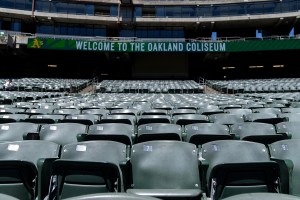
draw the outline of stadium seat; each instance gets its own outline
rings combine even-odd
[[[149,124],[145,124],[138,126],[137,137],[137,142],[139,143],[147,141],[156,140],[176,140],[181,141],[181,126],[173,124],[165,123],[147,123]]]
[[[124,186],[122,169],[125,170],[126,168],[127,157],[126,152],[126,145],[124,144],[112,141],[89,141],[85,142],[73,143],[64,146],[60,157],[53,163],[49,199],[64,199],[87,194],[109,192],[120,192],[124,191]]]
[[[79,134],[86,133],[87,129],[87,126],[82,124],[74,123],[58,123],[56,124],[43,124],[40,129],[38,136],[40,140],[46,140],[54,142],[61,145],[65,145],[71,143],[77,142],[78,141],[77,137]]]
[[[100,194],[94,194],[78,196],[70,198],[64,199],[67,200],[159,200],[159,199],[152,197],[150,197],[139,195],[124,193],[104,193]],[[6,199],[9,200],[16,200],[14,199]]]
[[[208,117],[206,115],[194,114],[179,114],[174,116],[173,117],[173,123],[183,126],[190,124],[197,123],[208,123],[209,121]]]
[[[8,123],[0,124],[0,141],[20,141],[24,139],[27,139],[27,134],[30,133],[38,133],[39,131],[39,125],[37,124],[25,122],[17,122],[13,123]]]
[[[132,115],[120,114],[122,115],[118,114],[113,114],[115,115],[107,115],[102,117],[99,123],[101,124],[102,123],[122,123],[131,125],[135,125],[137,120],[136,121],[136,117]]]
[[[240,124],[235,124],[231,126],[231,134],[232,134],[238,139],[256,142],[261,143],[266,145],[274,142],[280,140],[287,139],[288,135],[284,133],[280,134],[281,133],[277,134],[275,126],[271,124],[255,122],[248,122]]]
[[[40,141],[33,140],[29,141],[22,141],[6,142],[0,143],[0,187],[1,193],[9,195],[17,198],[21,200],[25,199],[32,200],[36,198],[39,194],[39,199],[47,192],[49,180],[47,180],[47,173],[45,173],[47,167],[45,163],[49,164],[47,160],[48,159],[52,160],[58,158],[60,147],[59,145],[48,141]],[[47,181],[41,181],[42,178]]]
[[[290,122],[283,122],[276,124],[276,129],[277,133],[282,134],[286,134],[289,138],[296,139],[300,139],[300,131],[299,133],[300,127],[300,121],[298,122],[292,121]]]
[[[299,154],[300,140],[298,139],[293,139],[289,140],[284,140],[278,141],[269,145],[269,147],[272,160],[273,159],[279,163],[281,172],[282,189],[284,193],[290,194],[293,195],[300,197],[300,159]]]
[[[185,131],[186,137],[185,141],[191,143],[192,143],[198,146],[211,141],[218,140],[223,140],[232,139],[234,138],[230,135],[229,128],[227,125],[220,124],[214,123],[196,123],[194,124],[190,124],[185,126]]]
[[[69,115],[66,115],[64,119],[60,120],[60,123],[78,123],[86,125],[90,125],[97,124],[100,120],[100,116],[93,114],[73,114]]]
[[[138,126],[143,124],[152,123],[171,123],[171,117],[166,115],[143,115],[139,116],[137,120],[137,124]]]
[[[265,145],[253,142],[234,140],[220,140],[206,143],[202,145],[200,153],[201,157],[200,158],[203,171],[203,182],[207,189],[207,195],[213,199],[220,199],[237,194],[253,192],[276,192],[278,189],[279,167],[277,163],[270,160],[268,150]]]
[[[278,193],[248,193],[246,194],[242,194],[236,195],[223,199],[224,200],[260,200],[258,199],[263,200],[295,200],[299,199],[299,197],[291,195]]]
[[[199,172],[197,148],[193,144],[177,141],[149,141],[133,145],[131,152],[131,157],[130,162],[132,166],[132,179],[133,181],[132,188],[127,189],[127,193],[150,196],[164,199],[167,198],[175,199],[200,198],[202,193]]]
[[[104,123],[100,124],[96,124],[89,126],[87,133],[81,134],[80,138],[84,141],[93,140],[108,140],[115,141],[126,144],[131,146],[133,143],[135,139],[134,131],[134,127],[132,125],[120,123]]]
[[[64,119],[65,116],[63,115],[52,114],[48,115],[32,115],[28,118],[24,119],[25,122],[37,123],[38,124],[50,124],[59,123],[60,121],[60,120]]]
[[[258,122],[265,123],[276,124],[287,120],[287,118],[283,117],[282,116],[282,115],[277,116],[279,115],[272,113],[252,113],[244,116],[245,122]]]
[[[217,114],[215,114],[209,115],[209,121],[213,123],[217,123],[221,124],[230,125],[238,123],[243,123],[244,121],[243,115],[239,114],[240,115],[235,114],[221,113]]]

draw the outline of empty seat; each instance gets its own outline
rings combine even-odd
[[[86,141],[89,140],[108,140],[115,141],[123,143],[127,145],[132,145],[135,138],[134,132],[134,128],[132,125],[119,123],[104,123],[102,124],[97,124],[89,126],[87,133],[83,134],[81,134],[81,139]]]
[[[278,189],[277,181],[279,176],[279,167],[277,163],[270,160],[268,150],[265,145],[258,143],[234,140],[220,140],[203,144],[200,152],[202,165],[204,170],[203,183],[204,181],[207,188],[207,194],[213,199],[221,199],[230,196],[242,193],[257,192],[276,192]]]
[[[300,147],[300,139],[293,139],[291,140],[283,140],[273,143],[269,145],[271,157],[275,159],[280,165],[282,186],[283,193],[287,193],[300,197],[300,159],[299,155]]]
[[[170,199],[181,198],[185,199],[190,198],[200,198],[202,192],[199,175],[197,150],[196,146],[190,143],[175,141],[150,141],[141,143],[133,145],[131,152],[132,177],[133,181],[132,188],[128,189],[126,193],[130,193],[161,198],[168,198]]]
[[[41,141],[32,140],[28,141],[20,141],[8,142],[0,143],[0,189],[2,193],[24,200],[26,199],[31,200],[36,198],[39,193],[39,199],[41,199],[42,195],[47,193],[49,180],[47,180],[47,173],[45,173],[47,166],[44,165],[44,163],[48,163],[46,159],[58,158],[60,147],[59,145],[48,141]],[[47,181],[41,181],[41,178],[45,179]],[[38,168],[40,173],[38,177],[38,175]],[[38,180],[38,183],[35,181]]]
[[[80,112],[83,114],[94,114],[102,116],[105,116],[109,114],[110,113],[109,110],[101,109],[93,108],[95,109],[85,109]]]
[[[59,123],[60,121],[60,120],[64,119],[65,116],[63,115],[52,114],[48,115],[32,115],[28,118],[24,119],[25,122],[28,122],[40,124],[48,124]]]
[[[225,109],[224,112],[227,113],[233,114],[244,115],[251,114],[252,112],[252,110],[251,109],[241,108],[235,108],[233,109]]]
[[[46,140],[54,142],[58,144],[65,145],[71,143],[77,142],[78,141],[77,136],[79,134],[86,133],[87,129],[87,126],[82,124],[74,123],[59,123],[55,124],[44,124],[42,125],[38,136],[39,136],[40,140]]]
[[[107,115],[104,117],[102,117],[99,123],[123,123],[131,125],[135,125],[136,123],[136,117],[132,115],[127,115],[123,114],[119,115],[120,114],[115,114],[113,115]]]
[[[208,142],[212,141],[217,140],[233,139],[229,132],[229,127],[226,125],[214,123],[196,123],[194,124],[190,124],[185,126],[185,131],[186,137],[185,141],[192,143],[196,145],[201,145]]]
[[[136,116],[139,115],[140,111],[141,110],[133,109],[115,109],[117,110],[112,110],[111,112],[112,116],[113,114],[117,114],[119,115],[121,114],[132,115]]]
[[[271,124],[255,122],[246,122],[248,123],[236,124],[231,126],[231,134],[234,134],[236,138],[243,140],[257,142],[265,144],[269,144],[279,140],[287,139],[288,135],[283,133],[281,134],[277,134],[275,126]]]
[[[143,142],[153,140],[181,140],[181,126],[179,125],[164,123],[147,123],[149,124],[145,124],[138,126],[137,138],[137,142]]]
[[[0,123],[6,123],[17,122],[21,122],[25,120],[25,119],[29,117],[29,115],[23,114],[2,114],[4,115],[0,115]]]
[[[230,125],[238,123],[243,123],[244,121],[243,115],[231,114],[225,113],[222,113],[218,114],[214,114],[209,116],[209,120],[214,123],[224,124],[226,125]]]
[[[265,123],[276,124],[288,120],[285,117],[277,116],[277,114],[271,113],[253,113],[245,115],[245,121],[248,122],[260,122]]]
[[[279,114],[278,117],[281,118],[285,118],[285,121],[294,122],[300,122],[300,113],[281,113],[283,114]]]
[[[285,134],[289,137],[293,139],[300,139],[300,121],[298,122],[293,121],[289,122],[283,122],[276,124],[276,129],[277,133],[281,134]]]
[[[0,141],[20,141],[27,138],[27,134],[30,133],[37,133],[39,130],[39,125],[37,124],[25,122],[16,122],[14,123],[8,123],[0,124]]]
[[[196,110],[194,109],[174,109],[176,110],[172,110],[171,109],[170,114],[174,116],[176,115],[189,114],[196,114]]]
[[[92,125],[98,123],[100,120],[100,116],[93,114],[74,114],[70,115],[66,115],[64,119],[60,120],[60,123],[78,123],[86,125]]]
[[[248,193],[246,194],[242,194],[236,195],[223,199],[224,200],[260,200],[258,199],[263,200],[298,200],[299,198],[299,197],[291,195],[278,193]]]
[[[89,141],[87,142],[82,142],[65,145],[62,150],[60,158],[53,163],[51,181],[51,189],[49,195],[49,199],[63,199],[87,194],[109,192],[120,192],[124,191],[124,186],[122,168],[126,166],[127,159],[126,150],[126,145],[124,144],[112,141]]]
[[[141,115],[168,115],[168,111],[163,109],[149,109],[151,110],[147,110],[141,111]]]
[[[143,196],[139,195],[124,193],[104,193],[100,194],[93,194],[78,196],[70,198],[64,199],[67,200],[159,200],[159,199],[152,197]],[[6,199],[9,200],[16,200],[14,199]]]
[[[82,112],[78,109],[68,108],[59,108],[61,109],[57,109],[53,110],[53,114],[59,114],[68,115],[75,114],[79,114]]]
[[[150,123],[171,123],[171,117],[166,115],[143,115],[138,117],[137,124],[140,125]]]
[[[194,114],[179,114],[181,115],[177,115],[173,116],[173,121],[174,123],[179,125],[184,126],[188,124],[199,123],[205,123],[209,122],[209,120],[207,116],[206,115]]]

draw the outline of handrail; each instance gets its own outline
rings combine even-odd
[[[113,42],[117,41],[124,42],[225,42],[240,41],[263,40],[281,40],[300,39],[300,34],[297,34],[293,37],[292,37],[288,35],[280,35],[266,36],[261,38],[251,37],[242,37],[238,36],[226,37],[219,37],[216,41],[212,41],[212,38],[208,37],[186,38],[149,38],[127,37],[107,37],[97,36],[93,37],[85,36],[60,35],[45,34],[41,34],[39,33],[35,34],[20,32],[1,30],[0,31],[3,36],[11,35],[12,36],[26,36],[29,38],[34,38],[39,37],[37,38],[54,39],[79,40],[96,41],[102,41]]]

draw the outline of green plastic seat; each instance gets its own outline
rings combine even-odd
[[[27,199],[34,200],[38,195],[40,200],[43,194],[47,194],[48,188],[49,180],[47,180],[47,170],[48,166],[45,164],[49,164],[53,159],[57,159],[59,154],[60,146],[52,142],[48,141],[26,140],[28,141],[24,141],[8,142],[0,143],[0,192],[23,200]],[[46,181],[42,181],[43,178]]]
[[[200,198],[202,193],[199,173],[198,156],[196,145],[189,143],[178,141],[149,141],[133,145],[131,152],[131,157],[130,162],[132,166],[132,188],[127,189],[127,193],[149,196],[165,199],[167,198],[172,199],[185,199]]]
[[[299,199],[300,195],[300,158],[299,154],[300,150],[300,139],[291,139],[289,140],[284,140],[278,141],[269,145],[270,152],[271,156],[271,158],[275,160],[280,164],[281,174],[281,179],[283,182],[282,186],[284,194],[285,193],[286,193],[298,196]]]
[[[277,163],[270,160],[268,150],[265,145],[258,143],[235,140],[220,140],[203,144],[200,153],[203,172],[203,178],[202,182],[204,182],[207,189],[207,195],[213,199],[220,199],[237,194],[253,192],[275,192],[278,188],[277,183],[279,176],[279,167]]]
[[[49,199],[64,199],[86,194],[110,192],[120,192],[124,191],[123,171],[126,173],[127,156],[126,145],[115,141],[87,141],[85,142],[81,142],[69,144],[63,146],[60,158],[54,162],[52,168],[51,183],[49,195]]]

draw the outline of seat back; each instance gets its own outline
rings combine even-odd
[[[46,140],[54,142],[58,144],[64,145],[67,144],[77,142],[77,135],[79,134],[86,133],[87,129],[87,126],[82,124],[74,123],[58,123],[56,124],[45,124],[41,126],[40,132],[39,134],[40,140]]]
[[[213,141],[202,145],[201,152],[201,161],[208,164],[206,175],[206,184],[210,198],[217,199],[241,193],[256,192],[275,192],[277,188],[276,181],[278,181],[279,173],[279,166],[274,162],[270,160],[268,150],[265,145],[258,143],[234,140],[222,140],[218,141]]]
[[[153,140],[181,140],[181,126],[179,125],[164,123],[151,123],[149,124],[145,124],[138,126],[137,141],[138,142],[143,142]]]
[[[17,122],[13,123],[10,123],[0,124],[0,141],[19,141],[23,140],[27,133],[37,133],[39,130],[39,125],[37,124],[25,122]]]
[[[300,147],[300,139],[293,139],[289,140],[283,140],[270,144],[270,153],[272,158],[284,160],[288,168],[289,176],[287,185],[289,185],[289,194],[300,196],[300,159],[299,155]]]
[[[190,196],[199,196],[201,192],[201,188],[199,175],[198,162],[197,149],[195,145],[188,143],[177,141],[149,141],[133,145],[131,153],[131,158],[133,185],[133,189],[128,191],[132,193],[160,197],[175,197],[180,194],[184,196],[184,194]],[[188,191],[185,193],[181,191]]]
[[[42,170],[44,166],[44,159],[53,158],[57,158],[59,154],[60,146],[57,144],[47,141],[43,141],[29,140],[27,141],[22,141],[8,142],[0,143],[0,189],[2,193],[16,197],[20,199],[34,199],[37,197],[37,193],[41,194],[43,192],[42,188],[48,188],[47,183],[49,183],[48,179],[46,185],[42,184],[42,182],[36,183],[36,178],[41,179],[46,177],[38,175],[38,168]]]
[[[69,144],[63,147],[60,159],[56,160],[53,165],[51,186],[56,188],[54,194],[52,191],[49,195],[50,199],[54,197],[63,199],[86,194],[108,192],[119,192],[124,191],[123,175],[121,169],[121,165],[126,165],[127,160],[126,145],[124,144],[112,141],[88,141],[86,142],[81,142]]]

